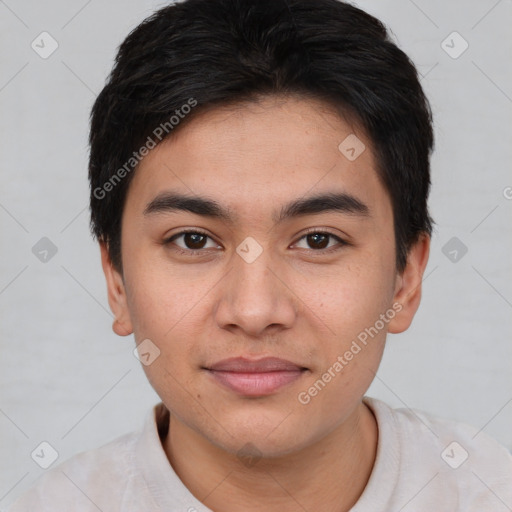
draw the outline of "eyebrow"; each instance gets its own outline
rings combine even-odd
[[[355,215],[363,217],[370,217],[370,208],[354,195],[346,193],[326,193],[298,199],[285,205],[277,212],[273,212],[272,219],[276,224],[288,219],[306,215],[317,214],[332,211],[348,215]],[[165,192],[157,196],[149,202],[143,212],[144,216],[149,216],[154,214],[169,213],[177,211],[184,211],[230,223],[235,222],[238,217],[234,212],[222,206],[217,202],[205,197],[185,195],[171,192]]]

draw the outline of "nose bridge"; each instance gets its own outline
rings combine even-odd
[[[253,238],[247,237],[237,248],[233,256],[232,269],[227,275],[223,285],[223,290],[217,310],[217,321],[221,326],[236,325],[251,334],[257,335],[270,325],[278,324],[283,327],[290,327],[294,320],[296,311],[291,294],[274,274],[278,269],[278,264],[272,256],[270,249],[260,244]]]
[[[271,252],[269,248],[261,246],[253,237],[247,237],[236,249],[237,254],[233,262],[234,267],[232,273],[232,291],[236,296],[240,307],[249,308],[252,304],[253,308],[260,307],[264,304],[269,308],[275,305],[276,294],[281,291],[276,289],[275,277],[269,268],[272,264]]]
[[[240,283],[240,288],[236,287],[238,293],[247,291],[268,293],[272,291],[274,283],[270,282],[275,279],[269,268],[272,264],[271,254],[269,249],[265,249],[261,246],[255,246],[254,243],[244,241],[237,249],[237,257],[234,258],[234,264],[233,275],[235,284]],[[243,285],[244,281],[246,284],[245,288]]]

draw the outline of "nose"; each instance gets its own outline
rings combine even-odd
[[[215,317],[218,327],[232,331],[238,329],[242,330],[246,336],[259,337],[271,331],[276,331],[292,327],[296,319],[298,308],[298,302],[292,292],[286,270],[279,262],[272,260],[269,249],[265,249],[254,260],[244,257],[243,253],[234,254],[232,267],[220,284],[220,294],[215,313]]]

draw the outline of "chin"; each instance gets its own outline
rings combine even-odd
[[[298,452],[309,445],[308,440],[299,438],[291,433],[287,433],[287,435],[281,436],[277,439],[270,439],[265,435],[258,435],[253,432],[251,436],[242,435],[227,439],[225,443],[216,443],[218,447],[229,453],[234,455],[244,463],[246,459],[252,460],[265,459],[277,459]]]
[[[225,431],[216,431],[215,438],[206,436],[211,442],[227,452],[240,457],[278,458],[300,451],[316,441],[314,440],[323,437],[321,432],[312,435],[302,420],[291,422],[287,421],[293,418],[293,412],[287,419],[287,413],[276,415],[269,414],[264,418],[255,419],[254,415],[241,418],[219,419],[219,423],[225,427]]]

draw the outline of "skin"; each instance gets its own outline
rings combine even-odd
[[[161,350],[160,356],[144,369],[150,382],[171,413],[170,430],[162,445],[173,468],[192,493],[214,511],[296,511],[339,512],[351,509],[362,493],[374,466],[379,431],[372,411],[361,401],[381,361],[387,332],[398,333],[407,330],[420,303],[422,278],[428,259],[430,239],[423,235],[410,251],[404,272],[396,271],[392,207],[388,194],[378,178],[370,141],[363,131],[334,113],[327,104],[291,96],[263,98],[260,102],[220,108],[201,114],[149,153],[140,164],[128,191],[122,222],[122,275],[113,267],[104,244],[101,250],[110,306],[115,316],[114,331],[120,335],[134,334],[137,343],[148,338]],[[308,368],[299,379],[264,397],[246,397],[223,387],[202,367],[235,355],[256,358],[274,355]],[[368,206],[368,216],[330,210],[274,222],[271,215],[292,200],[332,191],[349,193]],[[362,332],[395,304],[401,304],[401,311],[306,405],[299,402],[298,394],[313,385]],[[213,199],[237,216],[232,223],[183,211],[172,211],[144,214],[145,207],[159,194],[170,191]],[[349,161],[337,147],[352,132],[367,146],[355,161]],[[235,250],[248,235],[262,247],[262,253],[249,264]],[[209,234],[200,244],[183,235],[165,245],[164,241],[186,228],[196,228]],[[305,236],[310,227],[317,233],[330,232],[327,248]],[[236,455],[247,442],[257,456],[249,465]],[[198,249],[202,254],[178,253]],[[336,236],[349,243],[341,245]]]

